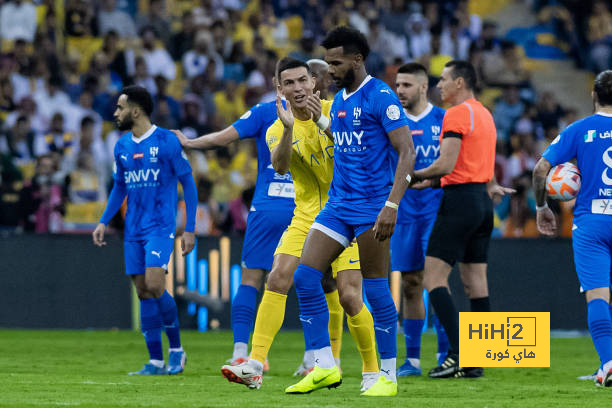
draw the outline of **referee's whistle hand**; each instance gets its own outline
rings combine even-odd
[[[184,232],[181,239],[181,243],[182,255],[185,256],[190,253],[193,249],[195,245],[195,238],[194,233],[190,232]]]

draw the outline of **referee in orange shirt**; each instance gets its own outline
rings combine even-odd
[[[444,192],[429,241],[424,272],[424,283],[436,313],[448,335],[450,346],[447,358],[441,365],[432,369],[428,375],[433,378],[478,377],[484,375],[481,367],[459,367],[459,316],[449,291],[448,278],[454,264],[459,261],[462,280],[474,312],[490,312],[486,270],[489,241],[493,226],[493,195],[502,195],[514,191],[497,185],[494,179],[494,169],[496,138],[496,129],[491,113],[475,98],[474,93],[477,79],[475,70],[469,62],[454,60],[446,64],[437,86],[440,90],[442,100],[452,106],[446,113],[443,119],[440,157],[428,167],[414,172],[413,189],[440,185]]]

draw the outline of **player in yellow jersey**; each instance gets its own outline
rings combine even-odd
[[[290,171],[294,182],[296,207],[292,221],[279,242],[265,293],[258,310],[252,342],[251,356],[248,362],[236,366],[226,365],[222,367],[222,373],[229,381],[239,383],[255,389],[261,388],[263,364],[275,336],[283,322],[287,294],[293,282],[293,274],[298,265],[305,239],[315,217],[325,204],[333,173],[333,143],[320,128],[328,128],[331,101],[320,101],[318,95],[313,95],[314,81],[307,64],[292,58],[285,58],[279,62],[277,73],[278,88],[277,107],[279,119],[268,129],[266,139],[271,152],[272,165],[280,175]],[[362,280],[359,265],[358,249],[355,245],[347,248],[332,264],[332,271],[337,280],[340,302],[348,316],[348,326],[358,346],[362,359],[362,391],[369,389],[378,380],[378,365],[372,316],[362,301]],[[316,388],[335,387],[341,384],[340,370],[334,364],[335,369],[316,384]],[[282,106],[281,93],[286,99],[286,108]],[[303,325],[310,324],[306,319],[301,319]],[[312,117],[320,118],[316,124]]]

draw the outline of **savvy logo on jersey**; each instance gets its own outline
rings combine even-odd
[[[431,153],[434,158],[439,156],[440,146],[430,145],[425,146],[421,145],[417,145],[415,151],[416,149],[416,152],[417,158],[421,157],[425,157],[425,158],[429,157]]]
[[[124,180],[126,184],[148,182],[150,177],[152,182],[157,182],[160,169],[140,169],[138,170],[124,171]]]
[[[365,131],[362,130],[358,132],[356,131],[346,132],[348,131],[337,132],[333,132],[334,143],[338,146],[342,146],[345,145],[350,146],[353,144],[353,140],[356,140],[357,145],[361,146],[361,140]]]

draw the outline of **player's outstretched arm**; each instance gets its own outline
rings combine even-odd
[[[546,202],[546,179],[548,174],[552,167],[549,161],[542,156],[535,167],[533,173],[533,186],[535,194],[537,211],[536,220],[538,231],[543,234],[550,236],[554,235],[557,227],[555,217]]]
[[[195,182],[191,173],[187,173],[179,177],[179,180],[182,186],[185,200],[186,220],[186,224],[181,241],[182,255],[184,256],[191,252],[195,245],[195,235],[194,237],[196,215],[198,200]]]
[[[393,185],[386,204],[381,210],[378,216],[374,229],[375,238],[381,241],[388,239],[393,233],[397,216],[397,209],[404,194],[410,183],[411,175],[413,171],[416,155],[413,143],[411,132],[409,127],[405,125],[393,130],[388,133],[389,138],[398,155],[398,161]]]
[[[286,101],[286,109],[282,104],[280,94],[276,98],[277,113],[280,120],[283,125],[283,131],[279,143],[275,146],[271,152],[271,161],[275,171],[283,175],[289,171],[290,162],[292,151],[293,132],[294,118],[291,110],[291,106],[289,100]]]
[[[423,180],[441,177],[451,173],[455,167],[460,150],[462,141],[460,137],[446,136],[445,135],[443,143],[441,143],[440,156],[429,166],[423,169],[418,170],[414,172],[414,183]]]
[[[120,208],[126,196],[127,192],[125,184],[116,181],[111,191],[107,205],[98,225],[92,235],[94,244],[98,246],[106,245],[104,238],[106,227],[111,220]]]
[[[176,136],[183,147],[193,149],[209,149],[217,147],[223,147],[239,139],[238,131],[235,129],[233,125],[231,125],[220,131],[207,134],[194,139],[189,139],[179,130],[171,130]]]

